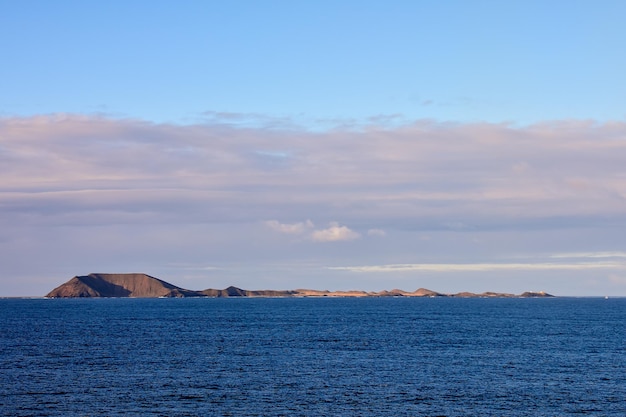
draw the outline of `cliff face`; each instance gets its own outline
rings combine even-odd
[[[175,297],[204,296],[201,293],[180,288],[166,282],[145,274],[130,273],[114,274],[99,274],[93,273],[85,276],[75,276],[66,283],[58,287],[49,293],[46,297],[55,298],[98,297]]]

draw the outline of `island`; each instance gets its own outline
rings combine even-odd
[[[470,298],[522,298],[555,297],[543,291],[535,292],[525,292],[518,295],[506,293],[490,292],[479,293],[463,292],[452,294],[441,293],[422,288],[409,292],[397,289],[376,292],[358,291],[337,291],[302,289],[290,290],[246,290],[231,286],[225,289],[208,289],[199,291],[184,289],[144,273],[92,273],[87,275],[75,276],[65,283],[49,292],[45,297],[50,298],[115,298],[122,297],[145,298],[164,298],[209,297],[219,298],[232,297],[447,297]]]

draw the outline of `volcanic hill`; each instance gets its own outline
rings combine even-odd
[[[200,292],[183,289],[154,277],[145,274],[137,273],[111,274],[93,273],[85,276],[76,276],[60,286],[51,291],[46,297],[51,298],[101,297],[183,297],[204,296]]]

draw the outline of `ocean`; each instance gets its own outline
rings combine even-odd
[[[626,298],[477,299],[392,297],[386,298],[87,299],[0,299],[0,414],[7,416],[531,416],[626,416]]]

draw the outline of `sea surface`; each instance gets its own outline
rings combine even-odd
[[[626,416],[626,299],[583,298],[513,299],[395,298],[67,299],[0,299],[0,414],[8,416],[461,416]]]

